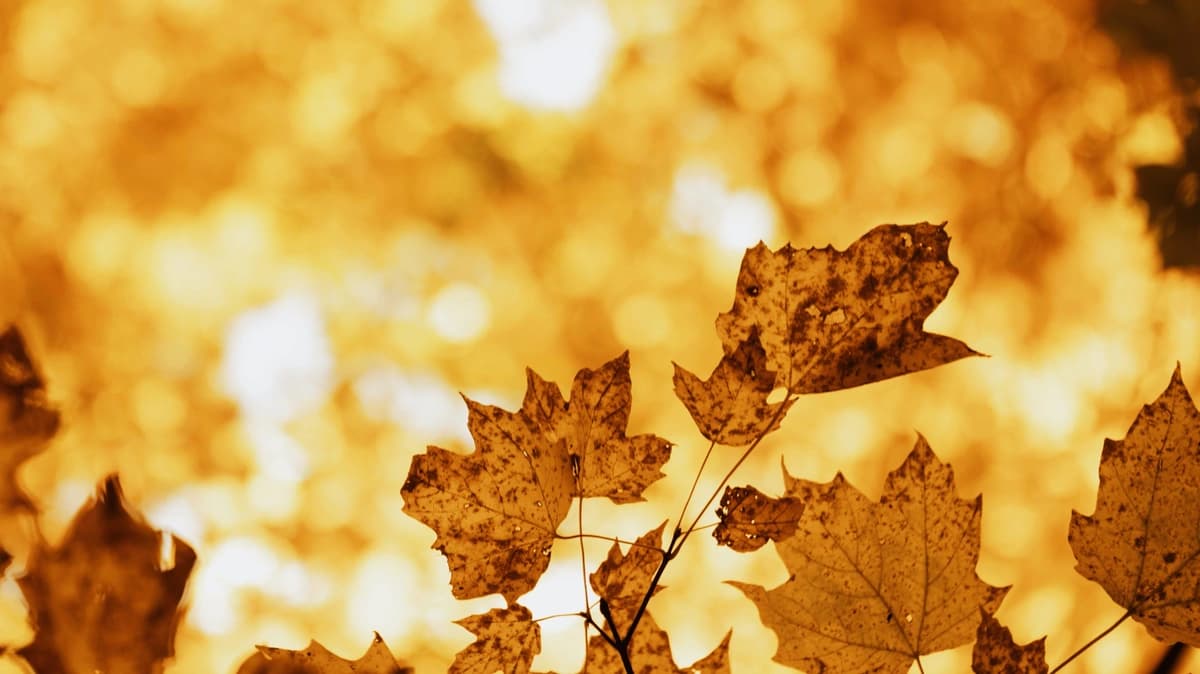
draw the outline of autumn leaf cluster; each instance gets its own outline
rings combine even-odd
[[[924,331],[924,320],[946,296],[956,277],[944,225],[921,224],[877,226],[846,249],[755,246],[743,258],[731,308],[715,320],[723,355],[704,379],[675,364],[674,391],[717,457],[732,465],[693,521],[666,522],[624,545],[616,534],[607,557],[581,580],[593,601],[579,610],[588,640],[584,672],[730,672],[731,631],[708,655],[683,668],[676,664],[668,636],[650,611],[665,569],[679,556],[704,513],[718,500],[715,542],[750,555],[772,542],[790,577],[776,588],[729,580],[758,610],[762,623],[778,635],[777,662],[806,672],[903,674],[924,655],[973,643],[974,672],[1049,673],[1043,639],[1021,647],[994,617],[1009,588],[987,583],[977,575],[983,497],[962,498],[952,471],[921,435],[903,462],[887,475],[880,498],[870,499],[839,474],[822,484],[783,471],[783,493],[775,497],[753,485],[728,485],[738,466],[782,423],[801,396],[859,386],[949,363],[977,353],[957,339]],[[456,621],[474,637],[448,667],[452,673],[528,673],[542,648],[540,621],[519,599],[534,588],[550,563],[552,548],[573,502],[593,497],[631,504],[662,476],[675,444],[652,433],[628,434],[632,402],[629,354],[577,372],[567,392],[528,369],[525,397],[515,412],[465,398],[474,450],[469,455],[433,446],[413,458],[402,492],[405,513],[434,530],[434,548],[446,556],[452,593],[461,600],[499,594],[505,606]],[[160,671],[170,656],[196,554],[186,541],[154,530],[125,503],[117,476],[106,478],[57,544],[38,539],[16,578],[36,632],[31,644],[8,646],[39,674],[137,674]],[[1106,440],[1100,459],[1100,483],[1093,515],[1072,514],[1068,537],[1081,575],[1096,582],[1157,640],[1200,644],[1200,415],[1177,368],[1164,394],[1142,409],[1123,440]],[[37,517],[36,506],[16,483],[16,468],[48,446],[61,421],[20,333],[12,327],[0,336],[0,504],[6,516]],[[358,660],[343,659],[315,642],[296,651],[262,646],[242,663],[237,674],[407,673],[378,636]]]

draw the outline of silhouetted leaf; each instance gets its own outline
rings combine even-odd
[[[35,548],[28,563],[26,575],[17,580],[30,608],[36,632],[33,642],[18,651],[39,674],[143,674],[161,671],[162,661],[173,654],[173,637],[182,613],[178,606],[196,558],[194,551],[178,537],[170,536],[174,551],[169,569],[160,567],[161,535],[126,510],[116,476],[107,479],[97,497],[83,507],[72,522],[61,546]]]

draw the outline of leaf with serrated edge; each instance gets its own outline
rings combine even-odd
[[[10,327],[0,335],[0,513],[31,510],[32,503],[16,482],[16,471],[24,462],[43,451],[59,427],[59,414],[47,401],[44,383],[27,351],[24,339],[16,327]]]
[[[1039,639],[1022,646],[1016,644],[1009,629],[1000,624],[994,617],[981,609],[981,621],[977,630],[976,639],[972,654],[972,671],[976,674],[1047,674],[1048,668],[1045,658],[1045,637]]]
[[[716,443],[732,446],[745,445],[777,429],[794,399],[769,404],[767,400],[775,387],[776,375],[767,368],[766,355],[756,335],[739,344],[735,350],[722,358],[707,380],[702,380],[678,364],[674,365],[674,391],[689,412],[703,436]]]
[[[468,599],[499,592],[510,603],[532,588],[549,564],[549,554],[556,530],[569,509],[574,484],[565,444],[548,442],[539,427],[522,413],[514,413],[468,400],[468,426],[477,448],[473,454],[461,455],[434,446],[414,458],[402,492],[404,512],[433,528],[438,535],[433,545],[447,557],[454,597]]]
[[[568,455],[577,458],[579,476],[577,495],[585,497],[606,497],[617,503],[641,501],[644,489],[663,476],[661,468],[669,458],[671,443],[649,433],[626,438],[625,434],[631,409],[632,395],[628,351],[595,369],[581,369],[574,378],[569,404],[556,385],[545,381],[530,369],[528,387],[522,410],[550,433],[550,441],[565,441]]]
[[[637,539],[623,554],[618,544],[614,542],[605,560],[590,577],[591,586],[606,603],[621,633],[629,628],[633,617],[640,605],[655,573],[660,565],[664,554],[660,547],[666,522]],[[655,588],[655,593],[664,587],[660,585]]]
[[[1090,517],[1073,511],[1068,536],[1081,575],[1100,584],[1115,602],[1123,607],[1157,639],[1169,643],[1179,641],[1200,648],[1200,470],[1200,414],[1189,394],[1178,365],[1166,390],[1154,402],[1143,407],[1123,440],[1105,439],[1099,467],[1099,486],[1095,510]]]
[[[624,437],[632,398],[627,352],[596,370],[582,369],[576,376],[570,403],[564,400],[556,385],[527,370],[527,391],[521,408],[516,413],[468,400],[468,425],[477,451],[465,456],[433,446],[414,458],[402,492],[404,512],[432,528],[438,535],[433,547],[446,555],[454,596],[464,600],[499,592],[510,604],[532,588],[548,566],[551,545],[573,497],[605,496],[619,503],[639,500],[645,487],[662,476],[660,468],[670,455],[670,443],[653,435]]]
[[[499,671],[508,674],[529,674],[533,659],[541,650],[540,626],[533,621],[530,611],[523,606],[514,605],[504,609],[493,609],[484,614],[470,616],[455,622],[476,636],[476,640],[457,654],[449,670],[449,674],[494,674]]]
[[[774,498],[765,495],[752,486],[739,487],[727,487],[716,512],[720,522],[712,534],[718,543],[740,552],[748,552],[760,549],[769,539],[777,542],[787,539],[795,533],[798,521],[804,509],[804,503],[799,499],[789,496]]]
[[[708,655],[687,667],[679,668],[675,663],[671,653],[669,636],[647,612],[642,618],[629,646],[629,656],[635,672],[686,674],[730,674],[728,651],[730,637],[728,633],[720,644]],[[617,652],[599,635],[589,638],[585,662],[580,674],[624,674],[625,670]]]
[[[765,351],[768,369],[779,374],[776,384],[794,393],[818,393],[848,388],[938,366],[977,353],[958,340],[922,331],[923,321],[945,297],[958,272],[947,257],[949,238],[942,225],[923,223],[911,225],[879,225],[841,252],[830,247],[799,250],[788,245],[773,252],[761,243],[745,252],[732,308],[718,317],[716,327],[726,353],[733,353],[744,341],[757,334]]]
[[[918,656],[970,643],[979,621],[978,607],[996,610],[1008,589],[989,586],[974,573],[979,551],[982,497],[965,500],[956,496],[952,469],[939,461],[921,436],[904,462],[887,476],[879,504],[869,500],[839,474],[825,485],[792,478],[789,492],[809,494],[795,535],[775,545],[792,577],[782,585],[769,591],[757,585],[732,582],[757,605],[762,621],[780,637],[775,660],[791,667],[828,674],[872,672],[880,674],[904,674]]]
[[[197,555],[180,539],[170,536],[173,547],[172,567],[161,570],[162,535],[127,511],[117,477],[111,476],[104,483],[98,495],[77,512],[60,546],[34,548],[25,575],[16,581],[28,602],[36,631],[34,641],[18,651],[40,674],[143,674],[160,670],[162,661],[172,655],[175,631],[182,613],[178,606]]]
[[[242,663],[236,674],[413,674],[413,669],[399,665],[379,634],[375,633],[372,643],[364,655],[356,660],[352,661],[339,657],[314,640],[302,650],[293,650],[257,645],[257,652]]]

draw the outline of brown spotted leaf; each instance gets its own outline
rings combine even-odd
[[[643,599],[654,575],[663,560],[662,537],[666,522],[640,537],[623,554],[618,544],[613,544],[606,559],[590,577],[591,586],[605,603],[621,634],[628,630],[633,618]],[[655,588],[656,593],[664,587],[660,585]]]
[[[380,636],[376,633],[371,645],[363,656],[352,662],[336,655],[316,641],[310,641],[308,646],[300,650],[291,650],[257,645],[257,652],[242,663],[236,674],[413,674],[413,670],[398,663]]]
[[[550,434],[550,441],[564,440],[568,454],[578,466],[578,486],[576,495],[586,497],[607,497],[617,503],[640,501],[645,488],[663,476],[661,468],[669,458],[671,443],[650,433],[627,438],[625,434],[631,409],[632,393],[628,351],[596,369],[581,369],[574,378],[569,404],[563,397],[556,384],[543,380],[530,369],[528,387],[522,410]]]
[[[960,341],[923,331],[923,322],[946,295],[958,272],[947,258],[949,238],[942,225],[924,223],[912,225],[880,225],[842,251],[828,247],[799,250],[788,245],[773,252],[761,243],[745,252],[732,308],[718,317],[716,327],[726,353],[734,353],[742,343],[757,334],[766,354],[767,368],[778,375],[777,385],[795,393],[818,393],[853,387],[941,365],[976,353]]]
[[[672,656],[668,634],[654,620],[648,612],[641,619],[637,630],[630,643],[630,659],[634,672],[677,674],[730,674],[728,658],[730,634],[708,655],[689,666],[679,669]],[[590,637],[582,674],[624,674],[625,670],[617,652],[599,635]]]
[[[981,621],[977,631],[972,657],[972,671],[976,674],[1047,674],[1048,668],[1045,658],[1045,637],[1022,646],[1015,643],[1009,629],[1000,624],[994,617],[981,609]]]
[[[872,502],[839,475],[825,484],[793,479],[788,492],[809,494],[795,534],[775,546],[792,577],[774,590],[733,581],[757,606],[764,624],[778,634],[779,644],[774,660],[799,669],[827,674],[905,674],[918,656],[964,645],[975,637],[980,605],[994,612],[1008,590],[985,584],[974,572],[979,553],[982,499],[965,500],[956,495],[952,469],[937,459],[922,437],[903,463],[888,475],[879,503]]]
[[[47,401],[44,383],[29,355],[23,338],[15,327],[9,327],[0,337],[0,513],[32,509],[32,503],[16,482],[16,471],[24,462],[41,452],[58,429],[60,415]]]
[[[796,531],[798,521],[804,509],[804,502],[792,496],[773,498],[765,495],[752,486],[740,487],[726,487],[716,514],[721,521],[712,534],[718,543],[740,552],[749,552],[759,549],[769,540],[779,542],[792,536]]]
[[[1114,601],[1122,606],[1158,640],[1200,646],[1200,413],[1189,395],[1178,365],[1168,386],[1158,399],[1143,407],[1123,440],[1105,440],[1099,466],[1099,486],[1095,510],[1090,517],[1073,511],[1068,539],[1078,562],[1076,571],[1101,585]]]
[[[794,399],[790,399],[777,403],[768,403],[767,399],[775,388],[776,374],[768,369],[765,352],[756,335],[752,336],[723,357],[706,381],[675,363],[674,392],[688,410],[704,437],[719,444],[734,446],[749,444],[758,438],[777,429]]]
[[[162,546],[160,534],[127,511],[116,476],[108,478],[97,497],[83,507],[72,522],[60,546],[34,548],[24,576],[16,580],[28,603],[36,633],[34,641],[18,651],[39,674],[143,674],[162,671],[162,661],[173,654],[173,639],[181,614],[179,603],[196,557],[191,547],[172,535],[172,563],[165,571],[160,565]]]
[[[670,443],[651,435],[624,437],[631,403],[628,356],[624,354],[596,370],[582,369],[575,380],[569,405],[556,386],[528,370],[526,394],[520,411],[512,412],[468,400],[468,426],[477,449],[467,456],[433,446],[413,459],[403,490],[404,512],[431,527],[438,535],[433,546],[447,557],[454,597],[466,599],[499,592],[510,604],[533,587],[549,564],[551,545],[573,497],[606,496],[617,502],[640,500],[643,488],[663,475],[659,470],[669,455]]]
[[[540,626],[532,620],[530,610],[518,604],[504,609],[493,609],[484,614],[471,616],[455,622],[476,635],[476,640],[457,654],[449,670],[449,674],[494,674],[499,671],[508,674],[529,674],[533,659],[541,650]]]

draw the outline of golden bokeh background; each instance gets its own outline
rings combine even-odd
[[[981,577],[1014,587],[998,614],[1021,643],[1046,634],[1053,665],[1122,614],[1098,586],[1075,575],[1065,533],[1071,510],[1092,511],[1102,438],[1122,436],[1141,405],[1160,394],[1178,360],[1191,387],[1200,389],[1200,278],[1162,267],[1134,190],[1132,165],[1177,158],[1179,97],[1163,62],[1123,60],[1084,0],[933,0],[881,3],[858,0],[348,0],[341,2],[199,0],[11,0],[0,7],[0,319],[24,328],[64,414],[64,429],[48,451],[22,468],[19,478],[43,509],[41,529],[56,537],[104,474],[118,470],[130,500],[156,525],[187,539],[200,554],[169,674],[231,673],[257,642],[298,649],[314,637],[339,654],[357,658],[377,629],[398,656],[425,672],[440,672],[471,636],[450,621],[500,604],[499,597],[455,602],[431,531],[401,513],[400,491],[411,457],[430,443],[470,451],[460,393],[513,408],[521,399],[526,365],[566,386],[574,372],[631,350],[635,396],[630,432],[657,432],[678,446],[644,505],[585,504],[587,530],[631,539],[677,513],[706,445],[671,392],[671,360],[705,375],[720,356],[712,319],[729,305],[742,249],[754,243],[845,246],[876,223],[948,220],[960,278],[928,325],[991,355],[891,381],[804,399],[734,481],[778,493],[780,456],[793,474],[824,481],[839,470],[873,498],[920,431],[956,470],[962,496],[985,492]],[[774,637],[726,578],[775,585],[786,575],[772,550],[742,556],[695,536],[651,607],[683,663],[707,653],[732,625],[734,672],[773,672]],[[1128,621],[1068,670],[1082,674],[1144,671],[1165,649]],[[581,610],[582,595],[575,542],[559,542],[543,584],[524,600],[538,616]],[[583,660],[579,619],[546,620],[538,667],[574,672]],[[22,644],[31,634],[19,594],[9,580],[0,592],[0,642]],[[922,659],[927,673],[967,671],[969,647]],[[33,539],[31,522],[5,522],[2,542],[20,555]],[[604,542],[588,544],[589,563],[602,559]],[[722,471],[736,456],[727,449],[715,461]]]

